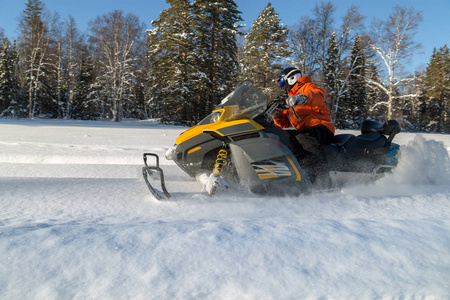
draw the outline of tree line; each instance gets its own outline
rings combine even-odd
[[[149,30],[135,15],[116,10],[90,21],[88,33],[81,32],[72,16],[62,21],[57,13],[50,13],[41,0],[28,0],[19,20],[19,36],[12,42],[0,31],[0,117],[50,118],[91,120],[108,119],[119,121],[123,118],[160,118],[162,123],[191,125],[201,120],[230,92],[243,80],[250,79],[272,99],[284,96],[276,83],[279,72],[287,66],[295,66],[325,89],[327,101],[337,128],[359,128],[364,118],[380,121],[396,118],[408,129],[432,132],[450,133],[449,103],[450,59],[447,45],[435,49],[425,70],[416,70],[413,75],[407,67],[411,57],[422,46],[413,39],[422,18],[421,13],[411,8],[395,6],[385,20],[374,20],[366,27],[366,17],[360,14],[357,6],[350,6],[338,25],[334,15],[336,8],[331,2],[317,3],[312,11],[290,27],[284,25],[269,1],[248,30],[239,25],[243,20],[235,2],[231,0],[216,0],[213,5],[208,0],[168,0],[169,8],[162,11]]]

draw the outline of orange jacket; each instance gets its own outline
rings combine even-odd
[[[309,100],[303,105],[297,105],[294,107],[283,111],[278,117],[274,117],[275,124],[283,128],[287,128],[292,126],[298,130],[302,130],[308,128],[318,125],[324,125],[334,134],[336,129],[331,121],[331,116],[329,110],[326,106],[326,103],[324,97],[324,91],[318,86],[312,83],[310,76],[304,76],[299,78],[297,82],[289,92],[289,96],[305,94]]]

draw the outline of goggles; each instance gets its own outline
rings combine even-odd
[[[281,87],[285,86],[286,82],[286,79],[284,77],[280,77],[278,80],[278,86]]]
[[[294,73],[301,72],[297,69],[294,69],[292,70],[287,74],[283,76],[280,76],[278,80],[278,86],[281,87],[285,86],[287,82],[289,77],[292,76],[290,75]]]

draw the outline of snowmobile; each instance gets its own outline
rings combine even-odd
[[[206,173],[204,186],[209,196],[227,188],[232,183],[253,193],[268,195],[296,195],[310,192],[316,188],[314,183],[321,181],[316,179],[312,180],[311,171],[306,168],[297,154],[299,145],[286,129],[282,129],[273,124],[271,113],[276,107],[284,106],[281,101],[268,102],[266,95],[249,81],[245,81],[235,90],[226,97],[222,101],[209,115],[196,125],[186,130],[177,138],[173,147],[166,152],[166,159],[172,160],[186,173],[193,178],[197,178]],[[373,180],[395,167],[399,145],[392,142],[395,135],[402,130],[397,120],[389,120],[383,124],[373,121],[367,120],[362,123],[361,135],[345,134],[335,135],[331,144],[322,146],[327,159],[325,176],[330,186],[339,185],[341,181],[350,176],[359,178],[363,176]],[[165,187],[163,172],[159,165],[159,156],[153,153],[144,153],[143,175],[149,189],[157,199],[169,198],[170,194]],[[159,174],[162,192],[150,183],[149,177]],[[149,156],[155,157],[156,164],[149,164],[147,160]]]

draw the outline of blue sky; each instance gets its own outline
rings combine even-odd
[[[419,66],[424,66],[428,63],[434,47],[439,48],[446,44],[450,47],[450,0],[376,0],[341,0],[332,2],[337,10],[335,15],[336,25],[340,25],[340,20],[348,8],[353,4],[359,6],[361,13],[367,17],[367,26],[373,18],[385,20],[395,4],[414,8],[423,13],[424,20],[420,23],[415,40],[423,44],[422,52],[415,55],[411,63],[412,70],[416,70]],[[99,16],[110,12],[116,9],[120,9],[127,13],[132,13],[136,15],[150,28],[150,21],[158,18],[160,12],[169,6],[165,0],[43,0],[48,11],[57,11],[62,19],[72,15],[81,30],[86,31],[88,26],[88,22]],[[317,1],[291,0],[276,0],[271,2],[273,6],[280,16],[281,21],[286,25],[295,25],[301,17],[310,14]],[[10,38],[17,37],[18,19],[25,8],[26,0],[0,0],[0,26]],[[241,13],[245,23],[249,27],[269,1],[251,0],[235,0]]]

